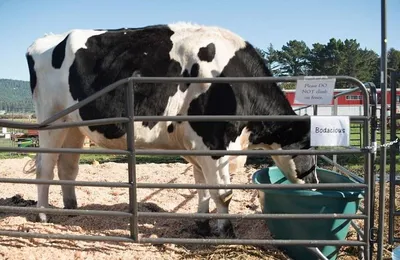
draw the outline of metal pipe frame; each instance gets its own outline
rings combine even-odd
[[[371,170],[370,179],[371,191],[375,191],[376,182],[375,179],[376,165],[375,167],[376,155],[377,144],[376,133],[378,128],[377,125],[378,120],[377,119],[377,111],[378,99],[377,95],[376,86],[373,82],[368,82],[364,84],[369,87],[370,93],[370,116],[371,120],[370,127],[371,136],[370,138],[372,147],[374,147],[374,151],[371,155]],[[375,222],[375,217],[372,213],[370,220],[370,226],[373,227]],[[370,192],[370,201],[375,201],[375,192]],[[371,212],[375,212],[375,204],[371,202],[370,208],[371,206]],[[376,241],[377,239],[370,237],[371,241]],[[372,251],[370,256],[372,258]],[[371,234],[372,237],[372,231]]]
[[[396,181],[396,155],[399,151],[397,146],[392,145],[390,148],[390,159],[389,180],[390,184],[389,199],[389,213],[388,224],[389,228],[388,233],[388,240],[389,244],[400,241],[400,237],[395,237],[394,231],[395,223],[395,219],[399,215],[400,211],[396,210],[395,189],[398,184]],[[391,71],[390,76],[391,82],[391,91],[390,124],[390,140],[393,141],[397,138],[396,134],[397,126],[397,114],[396,109],[397,105],[396,92],[396,86],[399,79],[400,81],[400,72]]]
[[[386,109],[387,105],[387,30],[386,25],[387,21],[386,12],[386,0],[381,0],[381,44],[380,67],[380,72],[381,102],[381,140],[381,144],[386,144],[387,125],[386,127],[387,117],[387,113]],[[378,238],[377,259],[380,260],[383,258],[383,241],[384,237],[385,217],[385,193],[386,195],[385,188],[386,160],[387,155],[386,152],[386,147],[381,146],[380,151],[380,162],[379,197],[378,232]]]
[[[113,123],[128,123],[127,134],[127,150],[96,149],[92,151],[81,149],[1,148],[1,150],[10,152],[57,153],[108,154],[119,154],[128,156],[129,183],[100,183],[102,182],[24,180],[1,178],[0,182],[9,183],[27,183],[36,184],[43,183],[60,185],[64,184],[77,186],[108,187],[129,188],[129,212],[92,210],[78,210],[8,207],[0,207],[4,212],[47,212],[57,214],[69,214],[98,215],[126,217],[130,218],[130,237],[48,234],[30,233],[7,230],[0,231],[0,235],[8,236],[99,241],[114,241],[159,244],[167,243],[182,244],[230,244],[253,245],[267,244],[272,245],[293,245],[316,246],[333,245],[362,246],[365,255],[369,256],[370,248],[370,231],[371,203],[369,198],[371,190],[370,175],[370,164],[372,149],[368,138],[369,130],[369,94],[363,83],[353,77],[343,76],[327,76],[305,77],[272,77],[250,78],[235,77],[231,78],[204,78],[132,77],[120,80],[99,91],[80,102],[52,116],[43,122],[35,124],[10,122],[6,120],[0,120],[0,126],[28,129],[44,130],[87,125],[97,125]],[[136,150],[133,137],[133,123],[141,120],[178,121],[264,120],[286,121],[291,120],[307,120],[309,117],[289,116],[169,116],[134,116],[134,84],[147,83],[205,83],[218,82],[222,83],[245,82],[294,82],[300,79],[326,79],[330,78],[351,82],[358,86],[364,96],[364,116],[351,116],[350,119],[361,122],[364,127],[363,149],[319,150],[248,151],[205,150],[197,151],[175,150],[168,151],[150,150]],[[302,154],[316,155],[331,154],[353,154],[356,153],[365,154],[365,166],[364,183],[318,184],[272,184],[268,185],[248,184],[210,185],[201,184],[137,183],[135,168],[136,164],[135,155],[199,155],[203,156],[218,155],[279,155]],[[215,189],[219,188],[244,189],[330,189],[334,188],[349,189],[365,189],[364,207],[366,211],[362,214],[254,214],[250,215],[236,214],[191,214],[138,212],[136,192],[136,188],[165,188],[184,189],[188,188]],[[270,219],[274,218],[295,219],[364,219],[364,241],[311,240],[268,240],[246,239],[203,239],[169,238],[139,238],[137,221],[139,217],[205,218],[210,219],[222,218],[237,219]],[[127,92],[127,117],[113,118],[92,120],[76,123],[51,124],[63,117],[124,84]]]

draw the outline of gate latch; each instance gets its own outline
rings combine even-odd
[[[374,227],[373,227],[371,228],[370,229],[370,242],[375,242],[373,243],[377,242],[377,238],[378,228]]]

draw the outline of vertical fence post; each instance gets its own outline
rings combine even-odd
[[[130,223],[131,238],[132,237],[136,243],[138,239],[137,210],[138,208],[137,203],[136,180],[136,162],[135,155],[134,132],[134,99],[133,80],[129,80],[127,87],[126,103],[127,111],[127,115],[129,119],[127,130],[127,148],[130,153],[128,156],[128,176],[130,186],[129,191],[129,210],[132,215]]]
[[[384,144],[386,143],[386,139],[387,129],[386,125],[387,121],[387,108],[386,110],[387,102],[387,52],[386,47],[387,43],[386,20],[386,0],[381,0],[381,62],[380,67],[381,73],[381,79],[380,83],[381,87],[381,145]],[[380,153],[380,179],[379,184],[380,184],[379,207],[378,236],[378,243],[377,258],[378,260],[382,259],[383,255],[383,244],[385,221],[384,214],[385,216],[385,186],[386,164],[386,146],[381,146]]]
[[[336,116],[338,115],[338,100],[335,96],[334,98],[334,102],[333,111],[333,115]],[[335,165],[337,162],[337,154],[333,154],[333,158],[332,159],[335,164],[333,166],[333,171],[336,171],[337,169],[336,165]],[[351,126],[350,128],[350,135],[351,133]],[[350,140],[351,142],[351,137]]]
[[[390,192],[389,199],[389,221],[388,242],[393,245],[394,241],[394,235],[395,213],[396,209],[395,207],[396,203],[395,198],[396,176],[396,155],[398,152],[398,145],[392,145],[390,148],[390,166],[389,177],[390,187],[389,194]],[[397,114],[396,109],[397,105],[396,90],[397,81],[399,78],[400,74],[392,71],[390,77],[391,81],[390,87],[391,91],[390,130],[390,140],[395,141],[397,137],[396,133],[397,125]]]

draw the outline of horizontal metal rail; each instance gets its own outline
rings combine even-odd
[[[367,153],[372,149],[361,148],[363,149],[355,148],[348,148],[350,149],[326,150],[312,150],[314,149],[292,150],[155,150],[137,149],[135,152],[136,155],[155,155],[159,156],[164,155],[166,156],[171,155],[177,156],[184,155],[213,156],[236,155],[259,155],[257,156],[266,155],[307,155],[340,154],[346,154]],[[68,148],[53,148],[19,147],[1,147],[2,152],[14,152],[37,153],[68,153],[91,154],[110,154],[129,155],[129,151],[117,149],[90,149]]]
[[[60,185],[80,186],[95,187],[125,188],[129,188],[132,186],[128,183],[118,182],[103,182],[87,181],[83,181],[61,180],[51,180],[31,179],[27,179],[7,178],[0,178],[0,183],[4,183],[25,184],[39,184]]]
[[[278,240],[268,239],[206,239],[175,238],[140,238],[138,243],[163,244],[167,243],[178,244],[213,244],[236,245],[272,245],[279,246],[283,245],[288,246],[294,245],[311,246],[324,246],[328,245],[343,246],[365,246],[366,242],[357,241],[335,240],[310,240],[282,239]]]
[[[356,88],[352,88],[348,90],[342,91],[341,92],[334,95],[333,98],[337,98],[344,95],[350,94],[354,92],[359,90],[360,88],[358,87],[354,87]]]
[[[195,115],[189,115],[185,116],[135,116],[133,121],[194,121],[203,122],[226,121],[263,121],[267,120],[280,122],[283,121],[303,121],[310,120],[311,116],[287,115],[262,115],[264,116],[256,115]],[[357,121],[361,122],[366,120],[370,120],[368,116],[353,116],[349,116],[350,121]]]
[[[188,219],[366,219],[367,216],[359,214],[338,214],[334,213],[318,214],[282,214],[278,213],[264,214],[243,214],[221,213],[171,213],[149,212],[137,212],[138,217],[147,218],[151,217],[154,218],[168,218],[179,219],[183,218]],[[122,211],[87,210],[79,209],[44,208],[9,206],[1,206],[1,213],[9,213],[13,212],[24,213],[46,213],[60,215],[80,215],[124,217],[132,217],[133,214],[128,212]]]
[[[350,171],[339,164],[335,162],[326,156],[324,155],[320,155],[319,157],[329,163],[337,167],[338,170],[348,175],[356,181],[360,183],[364,183],[364,178],[359,177],[358,175]]]
[[[361,88],[358,87],[350,89],[349,90],[341,91],[339,90],[341,89],[334,89],[340,91],[339,93],[338,93],[334,95],[333,94],[333,99],[334,99],[347,94],[350,94],[359,90]],[[294,111],[296,111],[308,108],[314,106],[312,105],[309,105],[305,106],[294,109]]]
[[[65,128],[81,126],[86,126],[105,125],[115,123],[128,123],[129,119],[125,117],[115,117],[113,118],[109,118],[89,120],[85,120],[80,122],[68,122],[58,123],[50,125],[44,127],[37,123],[27,123],[12,121],[10,120],[0,119],[0,126],[5,127],[21,129],[44,130],[58,129]]]
[[[43,208],[29,207],[7,206],[1,206],[0,208],[0,212],[3,213],[17,212],[20,213],[47,213],[61,215],[86,215],[97,216],[101,215],[102,216],[125,217],[131,217],[132,214],[128,212],[118,211],[93,210],[64,209],[54,208]]]
[[[137,188],[153,188],[166,189],[170,188],[177,189],[264,189],[268,190],[277,189],[317,189],[319,190],[336,188],[347,189],[363,189],[367,188],[367,184],[349,183],[340,183],[330,184],[326,183],[312,184],[197,184],[175,183],[136,183]],[[100,187],[130,188],[132,186],[128,183],[122,182],[104,182],[60,180],[23,179],[6,178],[0,178],[0,183],[30,184],[38,184],[61,185],[79,186]]]
[[[137,188],[149,188],[170,189],[168,188],[177,189],[264,189],[269,190],[276,189],[274,190],[307,189],[316,189],[320,190],[336,188],[347,189],[364,189],[368,187],[366,184],[348,183],[338,183],[332,184],[328,183],[310,184],[247,184],[190,184],[168,183],[137,183]]]
[[[349,154],[364,153],[368,152],[368,149],[364,149],[352,148],[354,149],[332,150],[293,150],[231,150],[147,150],[137,149],[135,152],[136,155],[173,155],[177,156],[181,155],[204,156],[212,156],[235,155],[254,155],[258,156],[265,155],[318,155],[329,154],[327,155],[336,154]]]
[[[32,129],[45,127],[59,119],[84,106],[122,85],[130,82],[137,83],[210,83],[234,83],[257,82],[294,82],[303,79],[332,79],[348,81],[357,84],[365,97],[368,97],[368,92],[363,83],[355,78],[347,76],[330,76],[318,77],[301,76],[297,77],[231,77],[209,78],[198,78],[188,77],[184,78],[178,77],[131,77],[119,80],[94,93],[90,96],[58,113],[55,114],[41,123],[37,124],[25,124],[28,128],[20,128],[23,129]],[[10,120],[0,120],[0,126],[7,126]],[[367,99],[364,104],[364,108],[367,109],[369,105],[369,100]],[[23,127],[21,123],[20,127]]]
[[[137,242],[142,244],[146,243],[153,244],[164,244],[168,243],[177,244],[213,244],[236,245],[294,245],[317,246],[324,246],[328,245],[341,246],[365,246],[366,242],[357,241],[335,240],[283,240],[261,239],[205,239],[173,238],[139,238]],[[28,238],[58,239],[65,240],[75,240],[98,241],[132,242],[136,242],[134,239],[126,236],[113,236],[81,235],[59,234],[46,234],[6,230],[0,231],[0,236],[4,236]]]
[[[134,122],[153,121],[158,121],[162,122],[169,121],[181,121],[204,122],[227,121],[263,121],[267,120],[280,122],[283,121],[303,121],[310,120],[310,116],[286,115],[220,115],[185,115],[175,116],[134,116]],[[86,126],[105,125],[119,123],[128,123],[129,119],[126,117],[112,117],[114,118],[109,118],[89,120],[78,122],[66,122],[42,126],[42,124],[36,123],[25,123],[12,121],[8,120],[0,119],[0,126],[5,127],[22,129],[45,130],[57,129],[81,126]],[[348,117],[352,123],[360,123],[366,120],[370,120],[368,116],[357,116],[353,115]]]
[[[178,213],[142,212],[138,212],[138,217],[155,218],[174,218],[197,219],[366,219],[367,216],[359,214],[338,214],[334,213],[316,214],[281,214],[277,213],[263,214],[243,214],[221,213],[194,213],[196,214],[188,213]]]
[[[0,230],[0,236],[16,237],[21,238],[32,238],[53,239],[70,240],[93,241],[102,241],[125,242],[136,242],[136,241],[129,237],[109,236],[87,235],[82,235],[60,234],[48,234],[29,232],[6,230]]]
[[[4,152],[14,152],[35,153],[67,153],[88,154],[112,154],[125,155],[129,155],[129,151],[125,150],[113,149],[91,149],[69,148],[50,148],[30,147],[1,147],[1,151]]]

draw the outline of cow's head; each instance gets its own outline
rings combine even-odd
[[[316,159],[315,155],[281,155],[277,156],[271,156],[279,168],[292,183],[319,183],[316,170]],[[288,145],[282,147],[278,145],[273,144],[271,148],[281,150],[290,150],[313,149],[306,146],[302,146],[305,144],[301,142]]]
[[[241,149],[253,149],[276,150],[284,150],[288,151],[293,150],[306,150],[313,149],[310,147],[309,124],[295,125],[295,127],[288,125],[285,126],[271,134],[270,127],[266,127],[261,124],[249,124],[250,131],[248,128],[244,128],[240,137],[244,140],[248,140],[245,145],[241,145]],[[277,166],[291,183],[298,183],[302,184],[307,183],[319,183],[317,176],[315,155],[305,155],[300,154],[296,155],[271,155],[272,158]]]
[[[295,172],[296,170],[296,177],[301,180],[302,180],[306,183],[317,183],[319,182],[316,171],[316,162],[315,158],[317,158],[313,155],[296,155],[292,158],[296,167]]]

